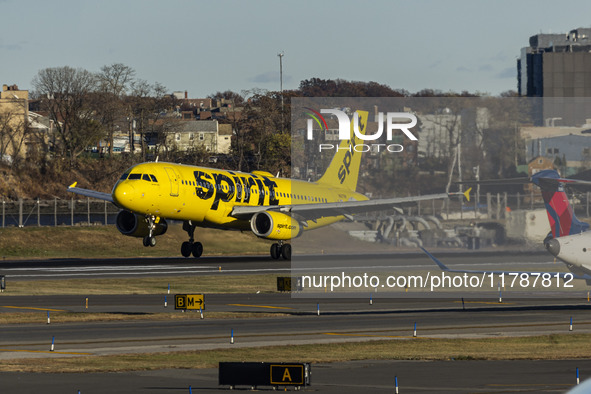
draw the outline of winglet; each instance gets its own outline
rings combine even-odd
[[[442,271],[449,271],[449,268],[446,266],[425,249],[422,247],[419,248],[430,258],[437,264]]]
[[[75,182],[68,187],[69,188],[73,188],[77,186],[77,182]]]
[[[470,191],[472,190],[471,186],[470,188],[463,193],[463,194],[468,202],[470,201]]]
[[[472,189],[471,187],[464,192],[450,192],[448,193],[448,197],[453,196],[460,195],[460,194],[464,196],[469,203],[470,199],[470,193]]]

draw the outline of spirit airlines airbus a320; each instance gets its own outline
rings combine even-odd
[[[291,245],[285,242],[299,236],[305,231],[328,225],[355,213],[392,208],[395,204],[437,198],[447,198],[447,193],[414,197],[371,200],[355,191],[358,179],[361,156],[354,148],[360,140],[353,131],[353,119],[350,132],[351,139],[342,141],[324,175],[316,183],[276,177],[267,172],[257,171],[249,173],[162,162],[151,162],[135,165],[124,173],[114,187],[111,194],[76,187],[76,182],[69,187],[68,191],[89,197],[110,201],[121,209],[116,220],[117,229],[124,235],[143,238],[144,246],[156,246],[156,236],[164,234],[167,229],[166,219],[183,221],[183,228],[188,234],[189,239],[181,244],[181,254],[185,257],[200,257],[204,246],[194,238],[196,227],[252,231],[258,237],[275,241],[270,247],[271,258],[291,259]],[[365,135],[369,113],[358,111],[358,131]]]

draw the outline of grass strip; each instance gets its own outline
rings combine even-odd
[[[51,324],[99,322],[148,320],[153,321],[186,320],[200,320],[200,315],[198,311],[183,313],[99,313],[77,312],[51,312],[50,316],[51,320]],[[47,324],[47,315],[43,312],[36,313],[26,312],[19,312],[15,313],[4,313],[0,314],[0,325],[15,324]],[[289,315],[282,313],[256,312],[211,312],[205,311],[204,316],[208,319],[242,319],[257,318],[284,317]]]
[[[44,295],[79,295],[83,296],[94,295],[167,294],[169,283],[171,287],[171,294],[232,293],[238,293],[275,292],[277,288],[277,275],[270,274],[256,275],[219,275],[215,273],[201,276],[145,277],[113,278],[101,279],[71,279],[49,280],[11,281],[7,278],[7,289],[1,297],[29,295],[39,296]]]
[[[466,339],[428,339],[424,338],[350,343],[260,347],[256,348],[238,348],[218,350],[174,352],[143,354],[129,354],[109,356],[94,356],[4,360],[0,362],[0,371],[59,373],[113,372],[146,370],[214,368],[222,361],[246,361],[297,362],[323,363],[356,360],[534,360],[544,360],[588,358],[591,334],[574,334],[560,335],[555,334],[542,336]]]

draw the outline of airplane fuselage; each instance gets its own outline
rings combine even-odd
[[[352,191],[321,184],[285,178],[276,178],[271,173],[257,171],[249,173],[161,162],[151,162],[137,165],[128,170],[115,185],[112,192],[113,199],[118,206],[137,214],[176,220],[190,221],[204,227],[244,230],[250,230],[249,221],[229,216],[235,206],[270,206],[307,204],[337,202],[353,200],[359,201],[368,200],[366,196]],[[329,224],[341,220],[343,216],[332,216],[306,222],[306,228],[311,229]]]
[[[577,270],[586,274],[591,274],[591,233],[590,231],[577,234],[564,236],[550,239],[545,242],[546,249],[553,255],[563,261],[572,270]]]

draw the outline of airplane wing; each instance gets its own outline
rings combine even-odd
[[[502,271],[480,270],[468,270],[450,269],[425,249],[422,247],[419,248],[432,260],[437,264],[442,271],[456,273],[488,274],[496,274],[494,275],[503,274],[521,274],[525,274],[531,276],[548,273],[553,277],[559,276],[562,279],[583,279],[588,281],[591,280],[591,275],[581,275],[570,272],[544,272],[536,271],[538,272],[520,271]]]
[[[345,216],[365,212],[376,211],[393,208],[396,205],[405,203],[444,198],[449,198],[447,193],[410,197],[401,197],[386,199],[382,199],[359,201],[349,201],[326,203],[287,205],[257,206],[235,206],[230,214],[230,216],[240,219],[248,219],[257,212],[268,211],[275,211],[297,215],[298,219],[305,220],[313,220],[325,217],[338,216],[342,215]]]
[[[114,203],[111,193],[105,193],[87,189],[80,188],[76,187],[77,181],[68,187],[67,191],[92,198],[108,201]]]

